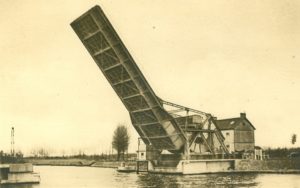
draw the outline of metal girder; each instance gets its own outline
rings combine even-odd
[[[206,146],[210,151],[213,155],[214,153],[214,151],[212,149],[204,136],[205,135],[201,132],[198,134],[200,134]]]
[[[216,131],[215,130],[201,129],[186,129],[185,132],[197,132],[210,133],[215,133]]]
[[[217,138],[221,144],[221,146],[223,150],[226,154],[229,154],[229,152],[223,141],[219,132],[217,130],[215,133]]]
[[[129,111],[132,123],[140,135],[147,144],[152,144],[156,149],[179,150],[183,147],[186,141],[185,135],[169,113],[164,109],[162,104],[148,83],[111,24],[99,6],[95,6],[70,24],[92,57],[127,109]],[[159,134],[154,139],[153,134]]]
[[[207,115],[207,113],[197,110],[190,108],[180,105],[170,102],[160,99],[162,103],[163,104],[175,107],[183,110],[192,112],[203,115]]]

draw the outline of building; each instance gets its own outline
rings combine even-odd
[[[138,161],[142,161],[146,160],[146,146],[140,138],[138,140],[138,146],[137,155],[137,159]]]
[[[224,143],[230,153],[237,152],[254,152],[255,142],[254,134],[255,128],[251,122],[247,119],[246,114],[247,113],[242,113],[241,112],[240,117],[234,118],[217,120],[217,118],[215,121],[218,127],[221,131],[223,135],[225,138]]]
[[[260,147],[259,146],[255,146],[254,155],[254,159],[259,160],[263,160],[264,156],[263,153],[263,149]]]

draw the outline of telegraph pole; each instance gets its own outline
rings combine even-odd
[[[14,139],[14,127],[12,127],[11,130],[11,156],[14,157],[15,156],[15,152],[14,145],[15,144]]]

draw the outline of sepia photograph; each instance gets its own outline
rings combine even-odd
[[[72,1],[18,0],[10,1],[0,0],[0,188],[71,188],[184,187],[209,187],[232,188],[244,187],[275,188],[300,188],[300,110],[300,0],[246,0],[242,1],[230,0],[163,0],[78,0]]]

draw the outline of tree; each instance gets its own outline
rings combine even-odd
[[[120,160],[120,159],[121,153],[124,161],[124,154],[128,149],[130,137],[128,131],[127,127],[125,125],[121,124],[119,124],[115,130],[114,133],[113,137],[112,146],[117,152],[117,159]]]
[[[30,154],[34,157],[40,157],[45,158],[49,156],[49,151],[43,147],[35,147],[37,148],[33,148],[30,153],[32,153]]]
[[[45,158],[49,156],[49,152],[44,148],[42,147],[37,150],[38,156],[43,157],[41,158]]]
[[[296,143],[297,135],[296,134],[292,134],[291,143],[294,145]]]

